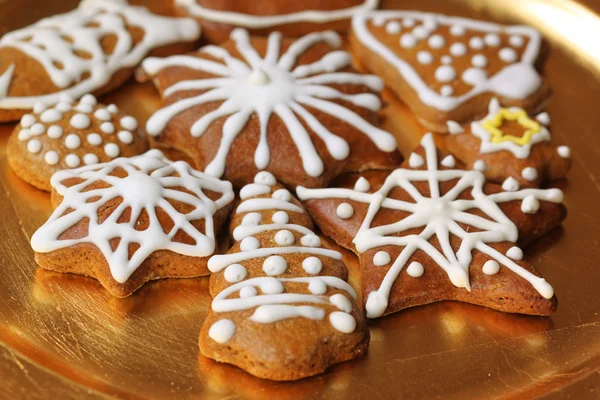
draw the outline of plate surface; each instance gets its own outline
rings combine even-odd
[[[235,368],[210,361],[198,355],[197,337],[211,299],[207,292],[208,279],[168,280],[148,284],[128,299],[114,299],[91,279],[52,273],[37,269],[27,239],[51,212],[49,196],[28,186],[13,174],[6,162],[6,140],[14,125],[0,125],[0,263],[3,275],[0,281],[0,375],[2,379],[1,398],[69,398],[93,397],[206,399],[219,398],[287,399],[341,398],[443,398],[488,397],[517,398],[540,396],[583,398],[600,396],[600,161],[600,112],[598,106],[600,63],[600,2],[590,0],[578,3],[570,0],[403,0],[383,2],[384,8],[419,9],[513,23],[529,23],[542,31],[552,46],[544,73],[555,91],[548,107],[555,141],[571,146],[574,163],[569,180],[555,184],[564,190],[569,215],[563,227],[528,247],[526,256],[554,287],[559,299],[559,309],[550,319],[506,314],[476,306],[447,302],[406,310],[371,322],[372,343],[367,356],[331,368],[323,375],[293,383],[276,383],[259,380]],[[2,2],[0,32],[11,30],[52,14],[72,8],[77,1],[24,0],[17,2]],[[385,128],[398,136],[400,150],[407,155],[424,132],[409,112],[394,96],[386,92]],[[112,102],[143,121],[161,104],[154,87],[132,83],[101,100],[106,103]],[[353,277],[357,276],[355,256],[344,252]],[[150,0],[148,6],[159,12],[167,8],[164,1]]]

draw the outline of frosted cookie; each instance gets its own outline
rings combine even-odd
[[[500,183],[508,190],[516,190],[521,186],[540,186],[541,182],[565,178],[571,166],[571,154],[569,146],[559,146],[552,144],[549,128],[550,118],[547,113],[541,113],[534,117],[530,116],[521,108],[516,107],[502,108],[495,98],[489,103],[489,114],[482,119],[475,121],[465,127],[453,122],[448,123],[450,135],[446,138],[447,149],[465,163],[467,168],[476,168],[483,172],[489,180]]]
[[[539,315],[548,315],[555,311],[557,303],[552,286],[544,280],[531,264],[523,260],[522,247],[559,226],[566,216],[566,208],[562,205],[563,193],[557,189],[504,190],[500,186],[486,182],[485,176],[477,170],[466,170],[450,155],[444,157],[437,152],[431,133],[423,137],[421,145],[400,168],[390,173],[379,171],[345,177],[335,188],[325,189],[298,188],[297,193],[323,232],[344,246],[359,254],[363,295],[367,316],[374,318],[409,307],[445,300],[455,300],[484,306],[506,312]]]
[[[196,18],[203,24],[203,36],[213,43],[219,43],[225,41],[232,30],[236,27],[242,27],[250,30],[255,35],[266,35],[273,30],[277,30],[287,37],[298,37],[313,31],[332,30],[344,30],[348,27],[350,18],[357,13],[377,8],[379,0],[337,0],[324,2],[319,0],[304,0],[300,2],[286,1],[257,0],[244,2],[232,0],[175,0],[176,9],[179,14]]]
[[[193,19],[164,17],[150,13],[146,8],[128,5],[125,0],[83,0],[76,9],[70,12],[46,18],[30,26],[5,34],[0,40],[0,121],[17,120],[39,102],[49,105],[57,104],[64,93],[76,99],[88,93],[98,95],[116,88],[129,79],[134,69],[148,54],[165,55],[184,51],[200,37],[200,28]]]
[[[209,45],[189,55],[146,59],[142,65],[143,73],[153,78],[166,104],[148,119],[146,129],[159,146],[175,148],[185,153],[197,163],[197,167],[207,173],[231,181],[237,188],[251,182],[257,171],[267,170],[286,185],[324,186],[341,172],[378,168],[390,168],[402,159],[396,148],[396,140],[391,134],[378,128],[378,112],[382,106],[379,94],[383,84],[376,76],[359,74],[351,68],[351,55],[338,49],[342,39],[334,32],[313,33],[296,40],[284,40],[277,31],[267,38],[250,38],[246,30],[238,29],[232,32],[231,39],[219,47]]]
[[[210,291],[214,298],[200,335],[200,348],[203,355],[218,361],[235,365],[258,377],[275,380],[294,380],[320,373],[333,364],[348,360],[364,353],[369,343],[369,334],[365,321],[357,307],[355,290],[347,283],[347,270],[339,252],[324,248],[319,237],[311,230],[312,222],[299,202],[268,172],[261,172],[256,177],[256,182],[245,186],[240,193],[241,201],[237,206],[231,224],[234,246],[224,255],[214,255],[207,264],[213,274],[210,280]]]
[[[96,279],[114,296],[125,298],[149,280],[173,277],[193,277],[208,274],[207,260],[215,251],[215,233],[226,220],[234,195],[230,184],[194,170],[185,162],[170,162],[156,149],[142,155],[130,158],[118,158],[106,163],[57,172],[52,178],[52,202],[56,208],[47,222],[34,233],[31,242],[37,264],[45,269],[88,276]]]
[[[464,123],[484,114],[491,96],[499,97],[502,104],[524,108],[532,112],[542,107],[550,93],[549,86],[543,82],[537,69],[541,63],[542,40],[537,30],[524,26],[504,26],[493,23],[428,13],[405,11],[381,11],[357,15],[353,18],[350,38],[353,50],[364,67],[382,77],[387,84],[407,105],[426,128],[439,132],[447,132],[447,120]]]
[[[107,162],[120,156],[129,157],[144,153],[149,147],[146,135],[140,130],[136,119],[119,111],[116,105],[108,105],[98,104],[94,96],[86,94],[78,103],[64,95],[55,107],[47,107],[41,103],[36,104],[32,113],[24,115],[10,136],[7,147],[7,156],[9,164],[18,176],[35,187],[47,191],[51,190],[50,178],[56,171]]]

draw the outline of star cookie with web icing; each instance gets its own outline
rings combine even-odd
[[[239,201],[231,220],[231,234],[234,244],[226,254],[213,256],[208,264],[211,271],[210,292],[214,299],[200,334],[200,347],[202,354],[218,361],[233,364],[256,376],[276,380],[294,380],[320,373],[333,364],[348,360],[364,353],[369,343],[369,333],[364,319],[356,304],[356,292],[347,282],[348,272],[339,252],[324,248],[320,239],[312,230],[312,221],[298,200],[267,171],[256,174],[255,182],[241,188]]]
[[[106,163],[57,172],[52,178],[52,201],[56,208],[46,223],[33,234],[31,242],[37,264],[45,269],[88,276],[96,279],[114,296],[125,298],[149,280],[173,277],[192,277],[208,274],[207,261],[216,249],[215,233],[225,221],[234,195],[230,183],[206,175],[193,169],[185,162],[170,162],[156,149],[130,158],[118,158]]]
[[[540,113],[534,119],[521,108],[517,107],[502,108],[496,99],[492,99],[487,116],[464,127],[454,122],[449,123],[449,135],[446,139],[447,149],[465,163],[467,168],[475,168],[481,170],[489,180],[503,184],[503,188],[516,190],[521,186],[528,187],[538,187],[543,182],[565,178],[571,166],[571,156],[570,147],[563,145],[558,146],[552,143],[549,129],[550,119],[548,113]]]
[[[284,184],[322,187],[342,172],[392,167],[401,161],[394,136],[378,127],[378,111],[383,107],[378,93],[384,85],[377,76],[360,74],[351,68],[351,55],[340,50],[341,38],[334,32],[313,33],[298,39],[283,39],[280,33],[274,32],[267,38],[249,36],[246,30],[236,29],[221,47],[209,45],[194,53],[160,59],[151,57],[143,62],[140,79],[152,77],[166,104],[152,116],[146,124],[147,131],[159,146],[174,148],[184,153],[196,162],[198,168],[211,175],[229,180],[238,188],[250,182],[258,171],[267,170]]]
[[[403,166],[390,173],[378,171],[343,177],[334,188],[322,189],[297,188],[297,193],[323,232],[342,245],[358,253],[360,260],[363,296],[368,317],[374,318],[409,307],[445,300],[456,300],[480,305],[507,312],[540,315],[550,315],[556,308],[557,302],[553,289],[528,262],[524,261],[521,248],[560,225],[566,216],[566,208],[562,205],[563,193],[558,189],[540,189],[504,190],[498,185],[487,183],[484,174],[476,170],[464,170],[451,154],[443,158],[436,148],[431,133],[423,137],[420,146]]]
[[[17,120],[40,102],[48,106],[57,104],[64,95],[77,99],[88,93],[99,95],[119,87],[131,77],[135,68],[148,54],[163,55],[172,54],[186,50],[200,37],[200,27],[193,19],[166,17],[154,14],[143,7],[129,5],[126,0],[82,0],[77,8],[69,12],[45,18],[29,26],[3,35],[0,42],[0,121]]]
[[[533,112],[542,107],[550,93],[549,86],[543,82],[538,71],[543,49],[541,36],[536,30],[525,26],[504,26],[493,23],[437,14],[412,11],[374,11],[357,15],[353,18],[350,38],[354,52],[364,67],[382,77],[399,98],[406,103],[423,125],[432,131],[447,132],[446,122],[450,120],[465,123],[484,113],[491,97],[496,96],[507,106],[517,106]]]

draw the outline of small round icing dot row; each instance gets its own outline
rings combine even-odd
[[[322,263],[320,259],[316,257],[312,256],[303,260],[302,265],[303,269],[308,273],[312,275],[315,275],[320,273],[322,269]]]
[[[75,128],[78,129],[86,129],[90,126],[91,122],[90,118],[87,115],[80,113],[73,115],[70,120],[70,125]]]
[[[456,77],[456,72],[454,68],[448,65],[443,65],[439,67],[438,67],[435,72],[434,74],[436,79],[440,82],[448,82],[454,80]]]
[[[52,166],[58,164],[59,160],[59,156],[57,152],[52,150],[45,153],[44,159],[47,164]]]
[[[525,197],[522,201],[521,206],[521,211],[524,213],[528,214],[532,214],[536,213],[539,209],[540,205],[539,201],[534,195],[530,195]]]
[[[411,153],[410,157],[409,158],[409,166],[412,168],[418,168],[424,165],[425,161],[424,161],[423,157],[416,153]]]
[[[469,41],[469,47],[473,48],[471,49],[479,50],[484,48],[484,42],[482,38],[478,37],[472,37]]]
[[[106,109],[102,108],[101,109],[97,109],[93,114],[95,118],[101,121],[110,121],[112,117],[111,113]]]
[[[91,94],[86,94],[80,99],[80,103],[85,104],[87,104],[93,106],[97,104],[97,99]]]
[[[125,144],[131,144],[133,141],[133,136],[131,132],[127,131],[122,131],[118,132],[117,136],[120,141]]]
[[[379,251],[374,255],[373,260],[373,264],[376,266],[384,266],[390,263],[391,259],[391,258],[388,252],[384,251]]]
[[[227,282],[234,283],[239,282],[246,278],[247,274],[246,268],[240,264],[232,264],[227,267],[224,272],[224,277]]]
[[[69,149],[75,149],[79,148],[81,144],[81,140],[79,136],[76,134],[70,134],[66,136],[65,141],[65,146]]]
[[[418,262],[414,261],[407,267],[407,274],[412,277],[416,278],[422,276],[424,272],[424,268],[422,264]]]
[[[327,286],[323,280],[319,279],[312,280],[309,284],[308,288],[311,293],[317,295],[322,295],[326,293],[327,291]]]
[[[84,155],[83,160],[85,165],[90,165],[97,164],[99,161],[98,157],[94,154],[92,153],[88,153]]]
[[[486,275],[494,275],[499,272],[500,268],[500,267],[499,263],[494,260],[489,260],[484,263],[482,270]]]
[[[484,36],[484,40],[485,44],[491,47],[496,47],[500,45],[501,44],[501,40],[499,36],[497,34],[493,33],[489,33]]]
[[[45,126],[43,124],[39,123],[36,123],[30,127],[31,134],[36,136],[39,135],[43,134],[46,130]]]
[[[434,34],[436,35],[433,35],[429,38],[428,43],[429,47],[433,48],[434,49],[439,49],[445,46],[446,42],[443,36],[438,34]]]
[[[368,192],[370,189],[370,184],[368,180],[361,176],[356,182],[354,186],[354,190],[361,192]]]
[[[73,154],[69,154],[65,157],[65,161],[68,167],[73,168],[78,167],[80,164],[80,159],[77,155]]]
[[[532,181],[536,180],[538,176],[538,173],[536,169],[532,167],[527,167],[522,170],[521,174],[523,178],[527,180]]]
[[[55,109],[48,109],[43,112],[40,117],[40,120],[45,123],[51,123],[56,122],[62,119],[62,114],[59,110]]]
[[[401,30],[402,29],[400,23],[396,21],[391,21],[387,23],[385,28],[387,33],[390,34],[398,34]]]
[[[519,247],[513,246],[507,251],[506,255],[510,258],[514,260],[522,260],[523,256],[523,252]]]
[[[284,211],[278,211],[274,213],[272,217],[272,221],[277,224],[287,224],[289,221],[289,215]]]
[[[63,128],[57,125],[53,125],[49,127],[47,131],[47,136],[53,139],[57,139],[61,137],[63,134]]]
[[[130,131],[132,131],[136,129],[138,125],[137,121],[134,117],[128,116],[127,116],[120,119],[120,123],[122,127]]]
[[[406,33],[401,36],[400,41],[400,46],[404,48],[413,48],[416,44],[417,42],[416,37],[409,33]]]
[[[520,36],[516,35],[513,35],[509,37],[509,44],[514,47],[516,47],[518,48],[523,46],[524,44],[524,38]]]
[[[288,202],[291,200],[291,196],[290,192],[286,189],[281,189],[277,190],[272,194],[272,198],[283,201]]]
[[[250,212],[243,217],[242,221],[242,225],[257,225],[261,222],[262,218],[261,214],[257,212]]]
[[[258,239],[254,237],[250,236],[249,236],[245,238],[240,242],[240,249],[243,251],[249,251],[258,249],[260,247],[260,243]]]
[[[485,68],[487,65],[488,61],[486,57],[482,54],[477,54],[472,57],[471,62],[474,67],[481,68]]]
[[[119,146],[114,143],[109,143],[104,146],[104,151],[107,156],[111,158],[115,158],[119,156],[120,152]]]
[[[228,342],[235,333],[236,329],[235,323],[228,319],[221,319],[213,324],[209,329],[208,335],[211,339],[220,344]]]
[[[278,245],[283,246],[289,246],[293,244],[295,240],[294,237],[293,233],[288,230],[282,230],[278,232],[277,232],[274,238],[275,241]]]
[[[114,114],[118,112],[118,107],[114,104],[109,104],[111,105],[107,106],[107,110],[112,114]]]
[[[451,54],[456,57],[465,55],[467,52],[467,48],[465,44],[461,43],[455,43],[450,46],[450,54]]]
[[[348,203],[343,203],[339,204],[336,210],[336,213],[339,218],[343,219],[347,219],[351,218],[354,214],[354,208]]]
[[[307,234],[301,238],[301,243],[303,246],[310,247],[317,247],[321,246],[321,240],[317,235],[313,234]]]
[[[92,133],[87,135],[87,142],[91,144],[97,146],[101,145],[103,141],[102,137],[98,134],[96,133]]]
[[[517,191],[520,187],[519,183],[516,179],[512,177],[508,177],[503,183],[502,185],[502,189],[506,191],[513,192]]]
[[[464,26],[456,24],[455,24],[450,27],[449,31],[451,35],[458,37],[464,36],[466,32],[466,30]]]
[[[33,115],[29,114],[25,114],[21,119],[20,124],[23,128],[27,128],[31,127],[35,122],[36,124],[36,119]]]
[[[433,61],[433,56],[430,52],[422,50],[417,53],[417,61],[422,64],[431,64]]]
[[[100,125],[100,129],[103,133],[110,134],[111,134],[115,132],[115,129],[113,124],[109,122],[104,122]]]
[[[31,140],[30,140],[27,145],[27,150],[31,153],[35,154],[41,151],[42,145],[42,144],[39,140],[35,139]]]
[[[269,256],[263,263],[263,270],[267,275],[271,276],[275,276],[280,275],[286,272],[288,266],[286,260],[280,256],[277,255],[273,256]]]
[[[500,59],[505,62],[508,63],[512,63],[516,61],[518,56],[515,50],[511,48],[502,48],[499,52],[498,54]]]
[[[451,56],[447,55],[443,55],[440,59],[442,63],[443,64],[447,64],[445,65],[451,64],[453,60]]]
[[[254,182],[254,183],[268,185],[268,186],[272,186],[276,184],[276,182],[275,178],[270,172],[266,171],[261,171],[255,175]]]

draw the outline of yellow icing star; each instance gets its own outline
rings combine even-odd
[[[482,123],[483,128],[491,134],[491,143],[499,143],[507,141],[510,141],[522,146],[529,143],[534,135],[541,131],[541,127],[539,123],[529,118],[527,114],[524,110],[512,111],[503,107],[491,118],[483,122]],[[515,121],[526,130],[521,137],[510,135],[506,135],[500,128],[505,120],[511,121]]]

